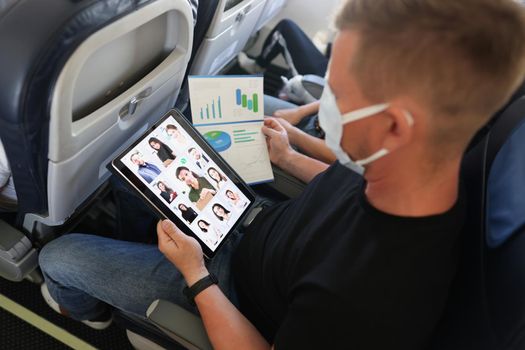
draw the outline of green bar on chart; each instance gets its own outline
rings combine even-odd
[[[240,133],[242,132],[236,133],[234,132],[235,135],[233,136],[240,136],[255,135],[259,134],[259,132],[244,132]]]
[[[247,96],[248,95],[244,94],[242,96],[242,107],[245,108],[247,107]]]
[[[254,139],[250,139],[246,140],[243,140],[235,141],[235,143],[240,143],[253,142],[256,140]]]
[[[253,112],[257,113],[258,111],[258,95],[254,93],[253,96]]]
[[[236,141],[241,140],[252,139],[254,138],[249,136],[246,136],[242,137],[235,137],[234,140]]]

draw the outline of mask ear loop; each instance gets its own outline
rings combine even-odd
[[[414,124],[414,120],[413,116],[409,111],[405,110],[404,109],[404,114],[409,126],[412,127]]]
[[[357,165],[362,166],[368,164],[377,160],[380,158],[381,158],[388,154],[389,152],[387,149],[383,148],[378,151],[367,158],[360,160],[359,160],[355,162]]]
[[[347,113],[342,116],[342,123],[345,124],[362,119],[369,117],[384,111],[391,105],[387,103],[383,103],[385,104],[380,104],[367,107],[360,109]]]

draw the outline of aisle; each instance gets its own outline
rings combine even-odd
[[[125,331],[114,325],[103,331],[96,331],[80,323],[59,315],[49,308],[41,296],[39,286],[27,281],[15,283],[0,278],[0,349],[18,350],[45,349],[59,350],[72,348],[77,349],[116,349],[129,350],[133,349],[127,339]]]

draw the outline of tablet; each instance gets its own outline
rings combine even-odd
[[[112,161],[109,167],[112,173],[122,179],[144,198],[147,203],[163,217],[170,219],[184,232],[198,240],[205,256],[211,259],[235,228],[251,210],[255,197],[252,191],[237,174],[177,110],[171,110],[129,147]]]

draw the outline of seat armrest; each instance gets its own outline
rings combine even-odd
[[[38,264],[38,255],[31,242],[24,234],[4,221],[5,220],[0,220],[0,277],[13,281],[20,281],[34,270]]]
[[[189,349],[208,349],[212,350],[213,348],[209,340],[202,321],[199,317],[179,306],[170,302],[163,300],[155,300],[150,306],[147,311],[147,318],[157,327],[170,337],[183,346]]]
[[[281,193],[289,198],[294,198],[299,196],[303,191],[306,186],[306,184],[300,180],[285,172],[281,169],[277,167],[272,165],[274,176],[274,182],[270,183],[270,186],[280,193]]]
[[[304,88],[309,92],[311,96],[318,100],[320,99],[326,82],[325,78],[316,75],[310,74],[306,75],[304,75],[302,81]]]

